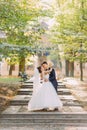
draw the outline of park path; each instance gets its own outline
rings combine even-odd
[[[24,84],[23,82],[21,89],[19,89],[17,95],[11,100],[9,105],[7,109],[3,111],[1,115],[0,116],[0,130],[8,130],[8,128],[12,130],[12,128],[14,128],[13,130],[16,130],[16,127],[19,127],[20,129],[20,125],[22,127],[21,130],[23,129],[24,130],[26,126],[26,129],[32,130],[32,127],[35,127],[34,130],[39,130],[39,129],[45,130],[46,125],[47,127],[46,130],[48,130],[47,128],[51,128],[49,130],[54,129],[54,130],[82,130],[82,127],[84,127],[84,130],[87,130],[87,113],[84,109],[82,105],[72,94],[69,88],[67,88],[65,84],[63,82],[59,82],[58,90],[58,94],[63,103],[63,108],[62,112],[56,112],[58,111],[50,112],[29,112],[27,108],[27,105],[32,95],[33,87],[33,83],[31,82],[25,82]],[[77,127],[81,127],[78,129],[77,128]],[[44,127],[41,126],[45,125],[44,126]],[[40,125],[40,128],[39,127]],[[73,127],[70,127],[71,126]],[[42,129],[43,128],[45,129]]]

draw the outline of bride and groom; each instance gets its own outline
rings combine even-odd
[[[29,100],[28,106],[28,110],[30,111],[45,110],[49,111],[52,110],[60,110],[58,111],[62,110],[62,105],[63,107],[62,103],[57,94],[57,86],[58,86],[56,78],[55,71],[50,64],[49,66],[47,62],[43,62],[40,67],[36,68],[35,75],[34,73],[35,78],[34,76],[33,90],[33,94],[30,101]],[[42,79],[42,84],[41,82]]]

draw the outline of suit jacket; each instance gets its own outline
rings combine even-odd
[[[57,91],[57,88],[58,84],[56,79],[55,70],[53,68],[49,75],[49,80],[53,85],[56,91]]]

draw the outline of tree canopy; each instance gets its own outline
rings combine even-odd
[[[69,62],[79,61],[80,63],[87,62],[87,1],[85,0],[54,0],[52,4],[48,3],[47,2],[43,0],[43,2],[39,0],[13,0],[15,1],[9,0],[1,0],[0,3],[0,31],[5,33],[7,37],[3,38],[0,38],[0,42],[1,54],[3,54],[8,57],[8,55],[12,57],[12,53],[17,56],[23,58],[25,58],[28,54],[29,53],[35,53],[37,48],[38,53],[42,47],[42,51],[51,48],[58,47],[58,45],[61,45],[62,49],[62,56],[64,56],[64,59],[71,61]],[[46,22],[45,22],[44,18],[50,18],[49,24],[51,25],[49,28]],[[48,40],[47,45],[41,39],[46,40],[47,37]],[[60,50],[56,50],[58,54]],[[46,35],[46,39],[45,36],[45,34]],[[45,39],[42,38],[44,37]]]

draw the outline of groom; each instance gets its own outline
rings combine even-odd
[[[49,80],[52,84],[54,87],[57,93],[57,88],[58,84],[56,78],[55,71],[52,67],[52,69],[49,75]],[[44,69],[46,71],[50,69],[48,66],[48,64],[45,60],[42,64],[42,66]]]

